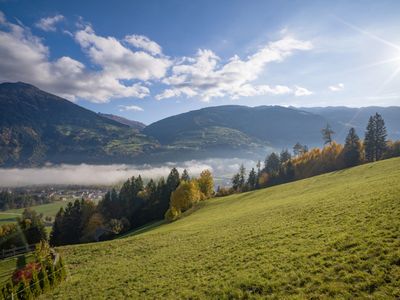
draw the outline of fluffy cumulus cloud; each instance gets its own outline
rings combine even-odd
[[[221,63],[221,59],[216,54],[209,50],[199,50],[195,57],[186,57],[177,62],[172,68],[171,76],[164,79],[162,82],[170,87],[155,97],[161,99],[179,96],[183,95],[189,97],[196,96],[207,102],[210,98],[228,96],[233,98],[272,94],[270,95],[292,94],[299,96],[309,95],[311,92],[304,88],[298,87],[291,88],[286,86],[255,85],[253,82],[258,79],[269,62],[280,62],[297,51],[304,51],[312,49],[312,44],[307,41],[303,41],[288,37],[279,40],[266,45],[254,54],[244,59],[237,56],[233,56],[225,63]]]
[[[45,31],[56,31],[56,24],[64,20],[64,16],[59,14],[52,17],[48,17],[40,19],[35,25],[39,28]]]
[[[144,81],[154,79],[159,79],[163,77],[171,63],[169,59],[162,57],[155,57],[143,51],[134,51],[127,47],[114,37],[104,37],[97,35],[91,27],[92,26],[86,26],[85,28],[76,32],[75,39],[86,52],[92,61],[94,63],[102,67],[104,72],[113,76],[119,79],[136,79]]]
[[[120,105],[118,106],[121,112],[122,111],[144,111],[144,109],[138,106],[134,105]]]
[[[125,41],[135,47],[139,49],[142,49],[154,55],[161,55],[162,53],[162,48],[155,42],[149,39],[148,37],[140,35],[129,35],[125,37]]]
[[[38,37],[32,34],[29,28],[7,21],[2,13],[0,19],[2,27],[0,31],[0,81],[25,81],[48,91],[70,99],[81,98],[96,102],[107,102],[113,98],[122,98],[129,97],[142,98],[149,95],[150,91],[143,82],[145,80],[162,78],[170,64],[169,59],[164,57],[155,57],[143,51],[134,51],[115,38],[98,36],[89,25],[73,34],[75,39],[96,66],[96,70],[90,70],[82,63],[68,56],[64,56],[52,61],[49,58],[49,50]],[[125,85],[124,82],[132,82]]]
[[[253,54],[243,59],[238,56],[234,56],[224,62],[212,50],[199,50],[194,57],[171,58],[163,54],[162,49],[157,43],[142,35],[128,35],[120,39],[115,37],[98,35],[90,24],[80,22],[75,32],[63,30],[78,44],[91,62],[90,67],[71,57],[65,56],[52,60],[49,55],[50,51],[41,38],[32,34],[29,28],[19,23],[10,23],[0,11],[0,82],[9,81],[24,81],[71,100],[78,98],[100,103],[109,101],[114,98],[143,98],[150,95],[149,87],[153,83],[160,83],[164,89],[155,97],[159,99],[178,97],[195,97],[208,102],[211,98],[227,96],[233,98],[267,95],[283,95],[306,96],[313,93],[304,87],[279,85],[257,84],[268,63],[280,62],[297,51],[306,51],[312,48],[312,43],[288,37],[269,43]],[[35,25],[44,30],[51,31],[56,29],[55,25],[63,19],[62,14],[42,19]]]
[[[343,83],[339,83],[335,85],[329,86],[329,90],[333,92],[337,92],[342,90],[344,89],[344,85]]]

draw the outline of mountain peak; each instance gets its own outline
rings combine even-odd
[[[27,88],[40,90],[35,86],[24,82],[19,81],[17,82],[4,82],[0,84],[0,87],[11,88]]]

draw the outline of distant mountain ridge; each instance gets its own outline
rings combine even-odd
[[[146,125],[140,122],[132,120],[119,116],[111,114],[97,113],[102,117],[104,117],[113,120],[117,122],[128,126],[139,131],[143,130],[146,126]]]
[[[163,119],[146,126],[141,123],[113,115],[97,114],[60,97],[45,92],[31,85],[20,83],[0,83],[0,166],[6,167],[21,166],[38,166],[47,163],[89,163],[98,164],[121,163],[148,163],[186,160],[217,157],[244,157],[259,159],[266,155],[267,151],[291,148],[297,142],[313,147],[322,145],[321,130],[328,122],[336,133],[334,139],[342,143],[350,126],[355,127],[359,136],[363,139],[368,117],[376,112],[382,114],[387,126],[389,139],[400,139],[400,107],[377,107],[355,108],[340,107],[312,108],[299,108],[275,106],[264,106],[252,107],[233,105],[209,107],[180,114]]]
[[[363,137],[366,125],[370,116],[378,113],[382,115],[385,121],[385,124],[387,128],[389,138],[394,139],[400,139],[400,107],[396,106],[382,107],[376,106],[372,106],[356,108],[340,106],[336,107],[323,107],[301,108],[299,109],[321,115],[326,118],[329,122],[337,122],[343,126],[341,131],[336,132],[337,138],[343,140],[348,128],[354,127],[361,137]]]
[[[235,105],[227,105],[223,106],[209,107],[169,117],[151,124],[144,129],[142,133],[155,138],[162,144],[179,143],[191,136],[197,137],[204,136],[204,129],[219,127],[238,131],[244,134],[248,139],[260,142],[270,146],[281,147],[292,145],[298,141],[312,145],[316,144],[320,139],[321,134],[319,129],[324,127],[327,123],[327,119],[316,114],[296,109],[277,106],[265,106],[251,107]]]

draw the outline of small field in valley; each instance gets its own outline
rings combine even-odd
[[[56,202],[40,205],[29,207],[32,209],[36,211],[37,213],[42,214],[45,216],[49,216],[54,217],[57,213],[61,207],[66,207],[68,203],[68,201],[56,201]],[[20,208],[22,209],[13,209],[5,211],[0,211],[0,225],[4,225],[3,224],[16,222],[16,218],[20,216],[22,216],[21,215],[25,208]]]
[[[164,224],[125,238],[99,243],[63,247],[59,249],[67,264],[69,278],[53,291],[53,297],[64,299],[224,299],[250,298],[295,299],[357,298],[400,299],[400,157],[323,175],[266,189],[214,199],[201,203],[202,207],[191,214],[171,224]]]

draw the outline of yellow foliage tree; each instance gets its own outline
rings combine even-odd
[[[196,203],[200,201],[201,195],[198,184],[194,179],[190,181],[182,181],[175,191],[171,193],[170,203],[170,207],[182,212],[190,208]]]
[[[214,184],[213,177],[210,171],[209,170],[205,170],[201,172],[199,177],[197,180],[200,192],[203,194],[205,199],[207,199],[213,196],[214,192]]]

